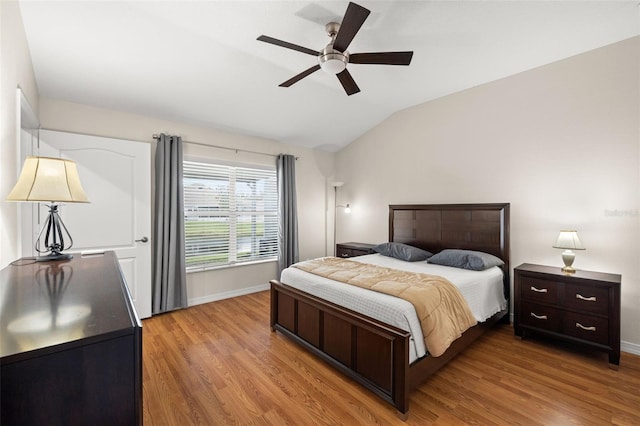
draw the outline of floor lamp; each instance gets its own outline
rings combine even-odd
[[[337,213],[337,208],[345,208],[345,213],[351,213],[350,204],[342,205],[337,205],[337,196],[338,188],[344,185],[344,182],[331,182],[330,184],[334,189],[334,206],[333,237],[333,245],[334,257],[336,254],[336,243]]]
[[[7,201],[40,202],[48,202],[49,214],[36,240],[35,249],[38,253],[49,253],[45,255],[37,257],[35,261],[50,261],[70,259],[73,255],[61,253],[73,246],[73,240],[59,215],[57,203],[85,203],[89,202],[80,182],[75,161],[60,158],[40,157],[30,157],[26,158],[18,181],[7,197]],[[41,240],[44,232],[44,241]]]

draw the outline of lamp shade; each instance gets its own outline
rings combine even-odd
[[[26,158],[18,181],[7,197],[8,201],[54,202],[79,203],[89,201],[81,185],[75,162],[67,159],[44,157],[30,157]]]
[[[553,247],[556,248],[574,250],[585,250],[585,248],[582,244],[578,236],[577,231],[573,230],[562,230],[559,235]]]

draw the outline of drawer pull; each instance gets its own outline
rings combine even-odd
[[[350,256],[349,255],[348,253],[342,253],[341,256],[342,257],[346,258]]]
[[[536,315],[535,313],[531,312],[530,315],[535,318],[537,319],[544,320],[548,320],[547,315]]]
[[[586,331],[591,331],[595,332],[596,331],[596,327],[594,326],[588,326],[586,327],[581,324],[577,322],[576,323],[576,327]]]
[[[545,288],[543,289],[539,289],[533,286],[531,286],[530,289],[535,292],[542,293],[547,293],[548,291],[549,290]]]
[[[589,297],[585,297],[580,294],[576,294],[576,298],[585,301],[596,302],[597,300],[598,299],[594,296]]]

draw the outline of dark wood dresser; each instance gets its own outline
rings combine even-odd
[[[142,425],[142,328],[116,258],[112,251],[103,254],[84,257],[78,254],[68,261],[35,263],[25,258],[0,271],[0,423],[6,425]]]
[[[341,257],[346,258],[359,256],[373,253],[372,247],[375,247],[375,244],[362,243],[352,242],[346,243],[340,243],[336,245],[336,257]]]
[[[530,264],[523,264],[515,268],[514,285],[514,334],[524,338],[527,331],[537,332],[606,351],[609,355],[609,364],[611,368],[617,369],[620,357],[620,297],[621,275],[579,270],[572,274],[564,274],[559,267],[554,267]]]

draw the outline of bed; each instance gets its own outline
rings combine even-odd
[[[417,351],[410,331],[333,302],[288,284],[285,279],[271,281],[271,327],[298,343],[396,408],[399,417],[406,419],[409,413],[409,393],[499,321],[509,323],[510,278],[509,249],[509,204],[505,203],[480,204],[389,205],[389,242],[403,243],[437,253],[444,249],[462,249],[480,251],[496,256],[502,260],[502,291],[507,303],[504,308],[465,332],[441,355],[437,357],[421,354]],[[283,273],[283,277],[292,276]]]

